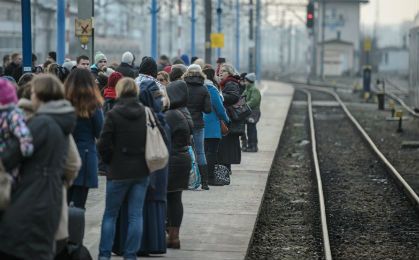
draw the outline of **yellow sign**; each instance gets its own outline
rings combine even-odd
[[[224,46],[224,34],[220,33],[212,33],[211,36],[211,47],[214,48],[223,48]]]
[[[366,39],[365,37],[364,44],[364,51],[370,51],[372,47],[372,43],[371,39],[367,37]]]
[[[92,29],[93,27],[92,20],[91,18],[85,19],[80,19],[76,18],[75,21],[75,35],[79,37],[82,36],[92,36]]]

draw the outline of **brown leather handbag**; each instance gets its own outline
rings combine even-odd
[[[227,134],[231,131],[229,129],[223,120],[220,120],[221,132],[223,136],[229,135]]]

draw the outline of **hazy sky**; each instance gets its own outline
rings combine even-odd
[[[361,4],[361,25],[373,25],[375,21],[377,7],[379,7],[379,11],[378,22],[381,25],[397,24],[407,20],[412,22],[414,18],[419,11],[419,0],[369,0],[369,4]]]

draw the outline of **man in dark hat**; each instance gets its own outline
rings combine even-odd
[[[141,90],[141,84],[146,80],[151,80],[155,81],[160,90],[160,95],[162,99],[161,101],[163,105],[162,110],[168,109],[170,104],[169,99],[168,99],[165,87],[156,79],[157,77],[158,70],[157,69],[157,64],[155,60],[151,57],[145,56],[144,58],[143,56],[141,63],[139,67],[139,74],[135,81],[137,85]],[[159,111],[154,111],[157,112],[161,112]]]

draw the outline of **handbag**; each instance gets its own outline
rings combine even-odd
[[[146,118],[146,136],[145,153],[145,157],[146,163],[149,169],[150,173],[154,172],[163,168],[168,164],[169,154],[166,145],[158,127],[154,118],[153,114],[149,108],[145,106]]]
[[[12,184],[13,180],[12,178],[6,171],[1,160],[0,161],[0,210],[2,210],[6,209],[10,202],[11,196]]]
[[[240,121],[244,120],[250,115],[252,111],[248,104],[246,103],[245,96],[241,96],[238,102],[231,106],[227,107],[227,109],[232,120],[235,121]]]
[[[260,111],[255,111],[253,110],[250,116],[246,118],[246,122],[248,123],[252,123],[254,124],[258,123],[260,119],[261,113]]]
[[[228,135],[228,134],[230,131],[226,124],[223,120],[220,120],[221,134],[224,136]]]
[[[191,159],[191,169],[189,174],[189,178],[188,189],[191,190],[195,190],[199,188],[201,184],[201,178],[197,162],[196,163],[196,158],[195,153],[192,146],[189,146],[188,149]]]
[[[226,166],[222,165],[215,165],[214,172],[214,184],[217,185],[229,185],[230,183],[230,176],[231,172]]]

